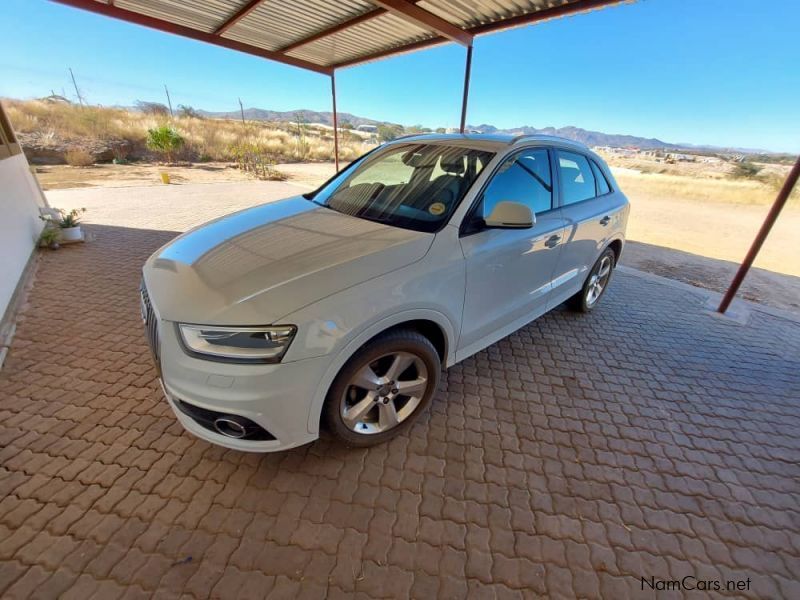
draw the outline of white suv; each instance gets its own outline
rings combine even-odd
[[[563,139],[535,136],[442,135],[408,137],[386,144],[355,161],[313,193],[254,207],[216,220],[185,233],[156,252],[145,264],[141,292],[143,318],[167,399],[185,428],[203,439],[234,449],[263,452],[287,449],[317,439],[321,425],[346,444],[360,446],[386,441],[411,425],[433,399],[443,365],[447,368],[488,346],[565,301],[583,312],[593,309],[604,292],[623,247],[629,205],[602,159],[585,147]]]

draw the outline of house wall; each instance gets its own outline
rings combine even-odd
[[[20,153],[0,160],[0,236],[0,320],[5,314],[21,276],[36,245],[43,223],[39,218],[39,208],[45,205],[44,197],[30,170],[24,154]]]

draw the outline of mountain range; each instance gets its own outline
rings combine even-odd
[[[489,124],[482,124],[477,126],[467,125],[467,129],[484,133],[506,133],[514,135],[523,135],[540,134],[558,136],[580,142],[591,147],[601,146],[618,147],[635,147],[648,150],[677,150],[681,149],[726,152],[763,153],[763,150],[701,146],[685,143],[669,143],[656,138],[646,138],[633,135],[613,134],[583,129],[575,126],[538,128],[530,126],[523,126],[506,129],[501,129]],[[300,118],[307,123],[315,123],[332,126],[332,113],[327,111],[322,112],[303,109],[292,111],[279,111],[257,108],[247,108],[243,110],[245,119],[250,120],[276,122],[293,122]],[[388,122],[362,117],[344,112],[337,112],[339,124],[347,122],[354,126],[369,125],[392,124]],[[241,111],[213,112],[199,110],[200,114],[208,118],[241,119]]]

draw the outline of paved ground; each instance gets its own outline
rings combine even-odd
[[[703,313],[700,295],[619,272],[602,306],[589,317],[558,310],[448,371],[430,414],[399,440],[368,450],[348,450],[324,441],[286,453],[260,456],[222,450],[184,434],[162,399],[140,327],[137,292],[141,263],[174,232],[96,225],[94,243],[43,254],[35,284],[0,378],[0,597],[107,598],[122,596],[252,597],[492,598],[545,596],[598,598],[655,597],[640,578],[750,580],[749,598],[800,598],[800,324],[754,311],[747,326]],[[154,221],[144,206],[135,218]]]
[[[140,187],[90,188],[75,190],[54,190],[45,192],[50,206],[67,209],[86,207],[85,220],[90,223],[141,229],[183,231],[217,217],[261,203],[303,193],[309,190],[310,186],[301,186],[278,182],[247,181],[239,182]]]
[[[633,240],[623,258],[623,265],[653,273],[719,292],[726,290],[767,211],[767,206],[681,201],[635,192],[630,197],[632,205],[628,231],[629,239]],[[333,174],[333,166],[326,163],[300,163],[279,166],[291,176],[291,183],[263,182],[254,181],[141,187],[93,188],[47,191],[47,197],[53,206],[65,208],[88,207],[87,218],[95,223],[133,227],[183,229],[214,217],[266,200],[279,198],[313,189]],[[740,297],[771,306],[800,313],[800,254],[796,250],[796,233],[800,227],[800,211],[789,206],[782,214],[740,291]]]

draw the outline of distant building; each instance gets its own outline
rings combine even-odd
[[[678,162],[695,162],[697,158],[693,155],[691,155],[680,153],[669,153],[666,158]]]
[[[356,127],[356,130],[361,132],[368,133],[376,133],[378,129],[377,126],[373,125],[365,124],[361,124]]]

